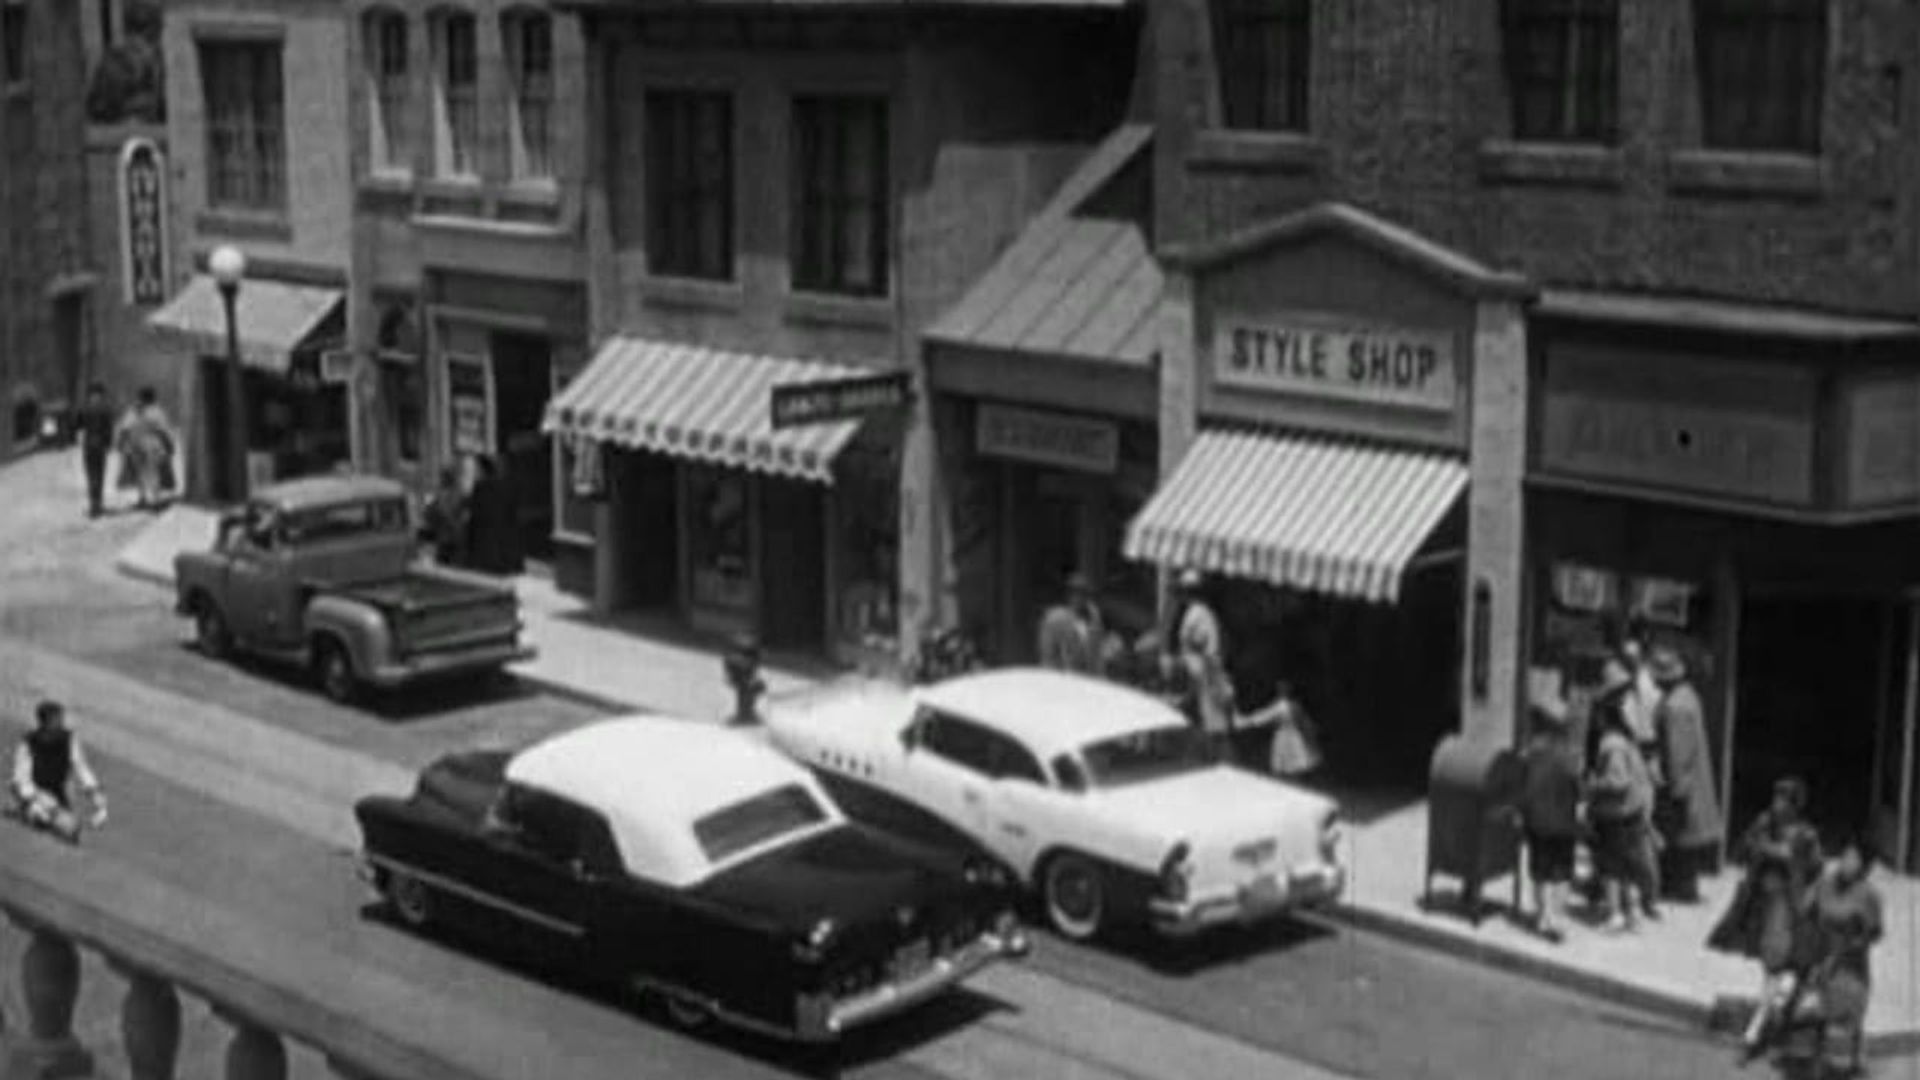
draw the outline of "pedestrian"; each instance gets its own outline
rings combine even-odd
[[[1639,914],[1658,919],[1658,876],[1651,820],[1653,785],[1647,765],[1631,734],[1621,703],[1631,679],[1610,677],[1594,710],[1599,743],[1590,762],[1586,790],[1596,872],[1605,885],[1610,913],[1605,929],[1611,933],[1634,929]],[[1624,676],[1625,671],[1614,664],[1613,670]]]
[[[1809,968],[1813,943],[1810,922],[1801,914],[1806,896],[1822,867],[1818,833],[1806,819],[1807,787],[1798,777],[1783,777],[1774,784],[1771,802],[1744,831],[1733,855],[1747,867],[1730,905],[1711,931],[1706,942],[1712,950],[1753,958],[1761,965],[1761,992],[1742,1039],[1742,1064],[1748,1063],[1764,1051],[1776,1032],[1785,1007],[1794,995],[1799,974]]]
[[[77,787],[88,799],[91,810],[89,825],[97,829],[107,820],[107,800],[76,735],[65,723],[65,708],[57,702],[43,699],[36,708],[36,727],[22,738],[15,748],[11,785],[17,811],[31,826],[52,831],[71,842],[78,841],[80,820],[73,810],[72,790]]]
[[[423,516],[423,532],[437,562],[447,566],[459,566],[465,561],[469,511],[468,498],[460,466],[450,463],[440,470],[438,487],[428,499]]]
[[[107,460],[113,445],[116,419],[105,385],[96,381],[89,384],[83,404],[77,413],[76,422],[81,441],[82,459],[88,498],[88,517],[97,519],[104,511],[104,489]]]
[[[1622,702],[1630,733],[1652,770],[1656,786],[1662,784],[1661,765],[1657,723],[1657,710],[1662,694],[1652,671],[1646,636],[1638,626],[1629,628],[1622,637],[1617,653],[1618,660],[1626,669],[1631,679],[1631,683]]]
[[[137,489],[137,506],[141,509],[156,509],[161,506],[163,497],[175,487],[175,457],[177,442],[173,427],[157,401],[157,396],[152,387],[142,387],[137,394],[136,401],[122,418],[116,432],[116,439],[122,459],[119,487]]]
[[[1186,569],[1179,576],[1177,587],[1180,606],[1175,637],[1175,649],[1191,680],[1195,704],[1201,727],[1223,757],[1229,753],[1235,693],[1225,666],[1226,645],[1219,618],[1205,596],[1205,579],[1197,569]]]
[[[524,555],[521,542],[518,499],[510,477],[492,455],[480,455],[475,462],[477,474],[467,501],[468,518],[466,556],[470,567],[487,573],[506,576],[519,574],[524,568]]]
[[[1303,780],[1318,769],[1323,761],[1317,730],[1310,714],[1298,697],[1291,683],[1283,678],[1274,678],[1272,700],[1261,709],[1239,719],[1240,727],[1258,732],[1271,727],[1264,754],[1258,754],[1259,746],[1243,747],[1250,760],[1260,760],[1271,774],[1289,780]]]
[[[1863,1067],[1864,1027],[1871,995],[1870,952],[1884,934],[1883,899],[1871,880],[1872,854],[1864,838],[1848,833],[1835,846],[1835,856],[1810,891],[1805,909],[1813,921],[1823,957],[1809,981],[1809,992],[1817,996],[1817,1011],[1824,1023],[1822,1049],[1830,1075],[1859,1076]]]
[[[761,721],[757,704],[768,688],[761,674],[761,655],[758,640],[751,635],[742,634],[736,637],[723,660],[723,675],[735,699],[734,709],[729,717],[729,723],[735,726],[755,726]]]
[[[1558,925],[1565,911],[1567,891],[1573,876],[1582,790],[1580,757],[1569,730],[1569,715],[1563,703],[1552,701],[1531,706],[1529,742],[1522,758],[1522,776],[1518,813],[1525,841],[1527,871],[1534,895],[1534,929],[1543,938],[1557,944],[1564,938]]]
[[[1699,877],[1717,851],[1725,828],[1716,793],[1702,703],[1689,679],[1685,662],[1674,648],[1663,646],[1653,650],[1648,666],[1661,693],[1654,713],[1659,749],[1655,819],[1663,844],[1660,878],[1666,887],[1664,895],[1683,903],[1699,903]]]
[[[1105,631],[1103,621],[1091,581],[1084,573],[1074,572],[1067,577],[1065,597],[1044,612],[1039,624],[1037,638],[1040,666],[1095,676],[1101,672],[1101,649]]]

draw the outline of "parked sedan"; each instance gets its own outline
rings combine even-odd
[[[1068,938],[1088,940],[1119,921],[1145,922],[1171,935],[1189,934],[1210,926],[1251,921],[1336,898],[1344,886],[1337,807],[1322,795],[1216,761],[1202,736],[1177,712],[1148,696],[1102,680],[1041,669],[1007,669],[964,675],[910,691],[876,685],[775,704],[767,723],[777,745],[818,772],[852,812],[909,829],[929,824],[988,853],[1037,894],[1049,923]]]
[[[925,1001],[1000,958],[1024,954],[1027,945],[1011,913],[1009,881],[982,860],[965,864],[851,823],[813,777],[759,740],[712,725],[658,718],[602,721],[540,742],[520,752],[472,751],[450,755],[426,767],[409,797],[369,796],[354,807],[364,838],[365,874],[402,921],[417,928],[442,919],[483,925],[497,934],[535,940],[664,999],[674,1020],[690,1025],[711,1019],[802,1041],[829,1041],[860,1025]]]

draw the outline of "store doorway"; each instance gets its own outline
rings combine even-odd
[[[541,424],[553,387],[551,343],[543,337],[516,333],[493,333],[491,340],[491,357],[497,415],[497,437],[501,461],[512,481],[517,495],[523,546],[529,557],[545,561],[551,558],[554,523],[554,468],[552,438],[541,431]]]
[[[1766,807],[1773,783],[1782,776],[1799,775],[1809,784],[1811,817],[1822,830],[1865,827],[1869,821],[1877,717],[1885,698],[1889,602],[1882,598],[1855,596],[1747,594],[1743,599],[1739,632],[1730,829],[1737,830]]]

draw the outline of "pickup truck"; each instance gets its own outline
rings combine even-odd
[[[293,480],[261,489],[242,507],[223,513],[213,550],[180,552],[174,563],[178,613],[194,620],[197,645],[206,656],[222,659],[241,652],[294,663],[311,671],[324,694],[347,703],[369,688],[378,690],[496,670],[535,653],[520,643],[521,621],[513,588],[484,577],[417,562],[406,491],[397,481],[372,476],[329,476]]]

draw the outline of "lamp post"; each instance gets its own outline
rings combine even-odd
[[[225,444],[226,495],[232,502],[244,501],[248,492],[245,398],[242,363],[237,324],[237,299],[246,264],[245,254],[232,245],[223,245],[214,250],[209,257],[208,265],[222,297],[226,323],[227,358],[226,371],[227,430]]]

